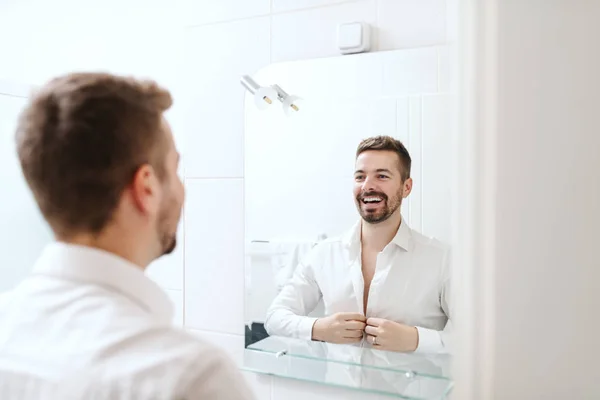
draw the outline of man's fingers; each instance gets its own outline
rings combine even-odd
[[[382,323],[386,320],[379,318],[369,318],[366,320],[366,324],[372,326],[377,327],[382,325]]]
[[[344,320],[349,321],[359,321],[364,322],[366,321],[366,317],[360,313],[340,313]]]
[[[377,336],[379,332],[378,328],[377,328],[373,326],[368,325],[365,327],[365,331],[368,335]]]
[[[364,322],[358,321],[350,321],[346,322],[346,329],[351,330],[355,330],[362,331],[365,329],[366,325]]]
[[[363,331],[361,330],[347,330],[343,333],[344,337],[351,338],[362,338],[363,336]]]
[[[381,342],[380,344],[379,341],[381,339],[376,339],[376,337],[371,335],[368,335],[367,338],[367,342],[377,347],[381,346]]]

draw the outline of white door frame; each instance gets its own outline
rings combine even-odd
[[[458,55],[455,66],[459,72],[459,85],[458,128],[456,134],[458,161],[455,178],[454,222],[456,237],[453,265],[456,265],[457,303],[454,374],[456,383],[452,398],[463,400],[483,400],[493,398],[495,298],[493,280],[495,272],[495,206],[496,162],[495,158],[497,95],[497,0],[460,0],[458,22]]]

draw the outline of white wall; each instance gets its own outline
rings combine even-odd
[[[477,218],[470,243],[478,262],[472,265],[474,276],[473,296],[475,324],[471,326],[470,346],[474,348],[476,370],[469,395],[460,384],[461,399],[571,399],[584,400],[600,398],[600,352],[598,344],[600,293],[600,262],[598,258],[598,228],[600,224],[600,121],[598,117],[600,56],[597,39],[600,35],[600,2],[583,0],[474,1],[468,1],[466,19],[471,39],[465,64],[469,111],[467,129],[468,143],[474,143],[470,157],[475,168],[475,192],[469,193],[472,212]]]
[[[179,84],[181,77],[181,49],[183,42],[183,30],[177,18],[177,10],[162,0],[133,0],[123,4],[117,1],[104,2],[93,6],[70,0],[58,0],[50,3],[42,0],[10,1],[6,0],[0,3],[0,80],[11,94],[27,95],[27,89],[15,90],[15,86],[38,85],[57,75],[77,70],[100,70],[153,78],[173,90],[176,99],[182,97]],[[174,254],[153,265],[150,274],[167,290],[177,307],[177,322],[183,324],[183,249],[181,245]],[[184,145],[183,129],[179,129],[178,110],[184,107],[177,103],[168,114],[174,126],[174,133],[179,146]],[[22,104],[15,96],[4,96],[3,101],[14,105],[2,110],[2,116],[17,118],[15,104]],[[13,135],[4,128],[0,134],[6,136]],[[3,138],[11,143],[10,137]],[[183,227],[179,231],[183,236]]]
[[[600,397],[600,377],[598,339],[600,295],[600,262],[597,249],[598,231],[600,224],[600,122],[598,118],[600,55],[597,44],[599,35],[600,2],[580,0],[557,2],[537,1],[500,3],[498,18],[499,34],[498,61],[499,87],[505,87],[498,97],[497,182],[499,196],[496,202],[498,218],[496,232],[498,251],[496,255],[496,318],[495,367],[498,374],[493,388],[498,399],[525,398],[559,398],[590,399]],[[516,196],[502,190],[510,187]]]
[[[22,175],[15,148],[14,133],[17,122],[17,117],[20,111],[26,103],[25,98],[28,94],[28,88],[20,85],[10,84],[0,80],[0,187],[2,191],[2,198],[0,210],[0,293],[12,289],[15,283],[21,280],[28,274],[40,251],[52,238],[51,232],[44,222],[31,193]]]
[[[114,0],[103,2],[94,9],[73,0],[59,0],[51,2],[5,0],[0,7],[0,78],[38,84],[56,74],[77,69],[98,69],[154,77],[174,90],[176,105],[171,115],[177,142],[182,149],[187,199],[181,232],[185,239],[177,252],[151,268],[151,275],[170,292],[180,311],[181,322],[198,334],[224,347],[239,361],[243,352],[243,243],[243,90],[238,81],[241,74],[251,73],[272,62],[337,55],[334,31],[338,22],[362,20],[375,26],[373,51],[426,46],[448,42],[448,8],[445,0],[203,0],[179,0],[176,7],[163,0],[118,2]],[[248,374],[260,398],[273,400],[313,398],[318,399],[376,399],[364,394],[275,378]],[[445,61],[440,64],[440,76],[446,76],[449,67]],[[414,113],[426,111],[415,108]]]

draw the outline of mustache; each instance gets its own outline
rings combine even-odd
[[[387,201],[388,199],[387,195],[381,192],[371,191],[367,192],[364,192],[357,195],[356,198],[357,201],[360,201],[367,197],[380,197],[384,200],[382,201]]]

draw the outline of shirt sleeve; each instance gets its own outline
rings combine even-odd
[[[451,304],[452,300],[452,277],[450,261],[450,251],[446,249],[443,259],[440,300],[440,304],[441,308],[448,318],[444,329],[440,331],[436,330],[417,326],[418,336],[418,345],[415,353],[449,353],[450,339],[453,330],[452,323],[452,308]]]
[[[267,313],[267,317],[265,323],[265,328],[269,335],[273,335],[312,340],[312,329],[317,318],[309,317],[307,315],[314,310],[322,296],[322,294],[315,278],[313,269],[309,263],[300,263],[294,274],[273,301]]]

